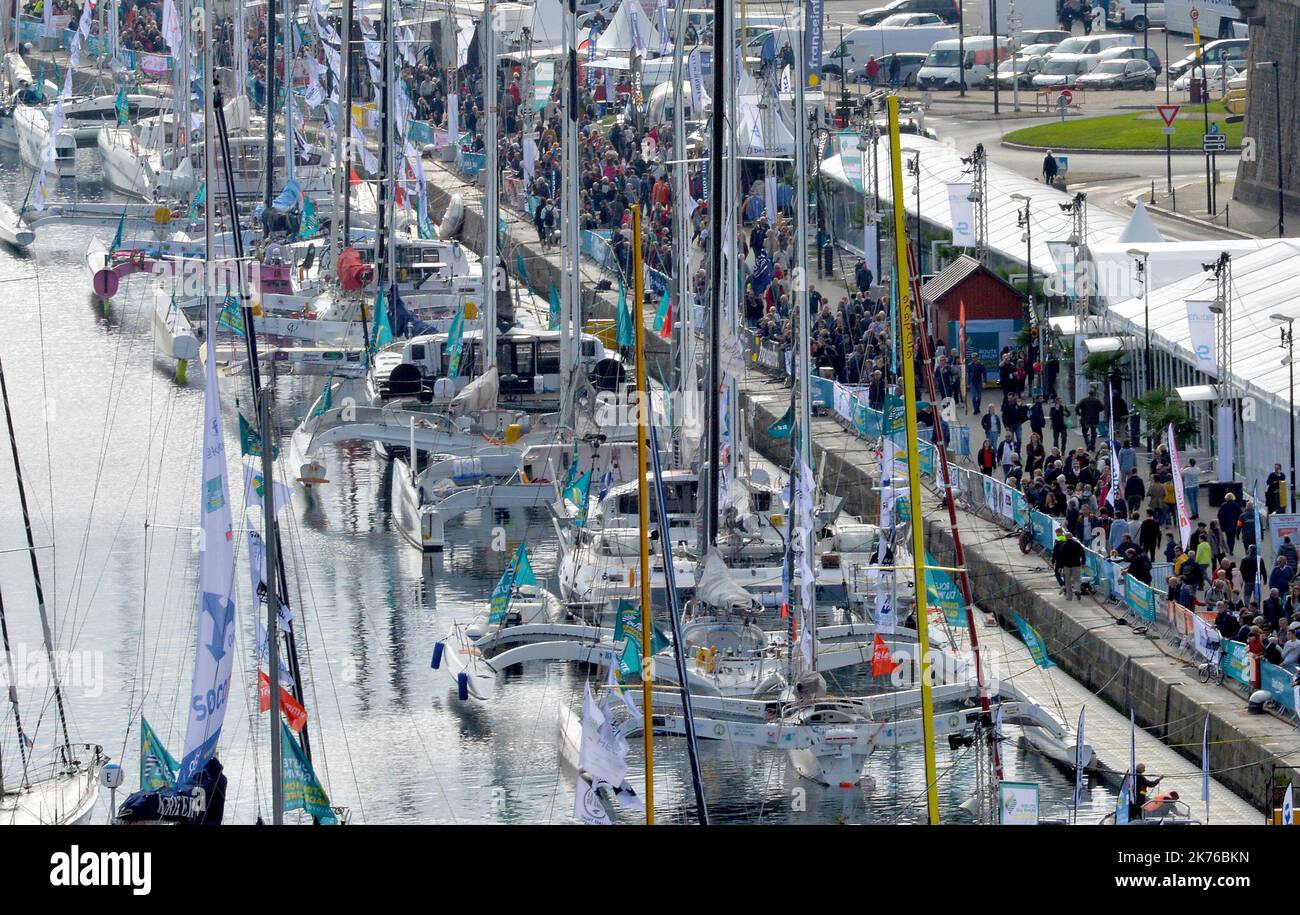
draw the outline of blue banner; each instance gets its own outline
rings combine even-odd
[[[814,88],[819,87],[822,69],[824,9],[824,0],[807,0],[805,7],[806,21],[807,26],[804,37],[805,65],[807,85]]]
[[[1013,613],[1014,619],[1021,636],[1033,659],[1038,666],[1046,668],[1055,666],[1048,655],[1045,643],[1035,629],[1017,613]]]
[[[963,593],[951,574],[946,571],[933,568],[937,563],[927,549],[924,554],[926,569],[927,594],[931,604],[938,604],[942,609],[945,620],[949,626],[958,627],[965,626],[967,622]]]
[[[1129,575],[1124,575],[1124,592],[1127,605],[1132,612],[1141,619],[1147,622],[1154,622],[1156,617],[1154,604],[1152,587],[1141,582]]]

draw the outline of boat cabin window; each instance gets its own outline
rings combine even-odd
[[[583,339],[581,342],[581,350],[582,358],[587,359],[593,359],[597,358],[597,341],[590,339]]]
[[[410,349],[410,358],[412,362],[424,362],[426,358],[426,347],[422,344],[413,344]]]
[[[769,512],[771,508],[772,496],[770,492],[763,491],[753,492],[751,497],[752,507],[755,512],[762,514]]]
[[[539,341],[537,345],[537,374],[546,375],[558,375],[560,371],[560,346],[558,342],[548,341]]]

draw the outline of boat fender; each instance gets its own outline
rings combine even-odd
[[[444,643],[440,641],[435,644],[431,661],[431,668],[436,670],[440,668],[441,663],[444,650]]]
[[[461,701],[465,701],[469,699],[468,682],[468,673],[463,671],[457,675],[457,691],[458,697]]]

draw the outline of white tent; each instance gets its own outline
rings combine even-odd
[[[1152,291],[1201,272],[1203,264],[1213,261],[1224,250],[1234,257],[1244,256],[1276,243],[1276,239],[1169,241],[1154,243],[1136,243],[1125,241],[1121,240],[1089,244],[1088,249],[1094,269],[1092,287],[1103,303],[1115,303],[1143,294],[1136,264],[1142,257],[1128,252],[1140,251],[1146,254],[1146,267]]]
[[[763,114],[758,96],[738,96],[737,137],[737,152],[742,157],[789,157],[794,155],[794,137],[779,115],[773,117],[773,136],[766,136],[763,127]]]
[[[1166,241],[1155,225],[1142,201],[1137,200],[1133,213],[1127,225],[1117,240],[1121,242],[1140,243],[1158,243]]]
[[[597,41],[597,48],[602,51],[625,51],[636,50],[643,54],[652,50],[657,51],[660,47],[660,38],[657,30],[637,0],[623,0],[605,31],[600,34]]]
[[[1290,368],[1281,361],[1286,352],[1279,345],[1278,324],[1269,317],[1276,313],[1300,319],[1300,239],[1273,240],[1253,253],[1231,257],[1232,380],[1242,399],[1240,411],[1244,432],[1241,441],[1245,462],[1237,468],[1249,491],[1253,481],[1262,482],[1275,463],[1288,453],[1291,416],[1289,410]],[[1110,330],[1131,335],[1139,349],[1149,326],[1156,363],[1155,386],[1164,388],[1211,383],[1218,380],[1195,371],[1196,359],[1191,345],[1187,301],[1215,299],[1217,286],[1213,274],[1198,267],[1194,273],[1172,284],[1151,289],[1145,300],[1141,295],[1119,302],[1109,309]],[[1209,443],[1208,414],[1202,413],[1202,442]],[[1210,263],[1221,250],[1232,250],[1225,242],[1203,262]],[[1250,398],[1249,415],[1245,398]]]
[[[530,25],[530,35],[533,45],[548,48],[563,48],[565,44],[565,25],[564,12],[559,0],[536,0]]]

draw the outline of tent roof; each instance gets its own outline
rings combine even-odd
[[[1135,205],[1133,213],[1127,225],[1117,240],[1121,242],[1144,243],[1159,243],[1165,240],[1152,220],[1144,204],[1139,198]]]
[[[990,161],[986,166],[988,185],[988,247],[998,256],[1015,263],[1025,264],[1027,247],[1017,220],[1024,202],[1011,198],[1010,194],[1022,194],[1030,198],[1030,222],[1032,230],[1032,258],[1036,274],[1049,275],[1058,272],[1047,249],[1047,242],[1067,238],[1072,230],[1071,216],[1060,209],[1060,205],[1071,202],[1073,196],[1016,173]],[[904,151],[919,150],[921,178],[921,216],[927,223],[952,229],[952,220],[946,184],[950,182],[969,182],[968,166],[961,162],[963,153],[938,141],[914,134],[902,134],[901,144]],[[1112,241],[1121,234],[1126,224],[1125,218],[1087,202],[1088,242]],[[882,201],[891,202],[889,142],[883,140],[876,150]],[[822,174],[842,185],[848,185],[839,155],[822,163]],[[915,181],[909,177],[906,181],[905,209],[913,215],[916,211]],[[863,156],[871,154],[872,144],[865,144]]]
[[[597,48],[606,51],[626,51],[635,49],[633,22],[634,18],[642,43],[642,53],[660,49],[660,39],[657,29],[646,14],[637,0],[623,0],[606,29],[597,38]]]

